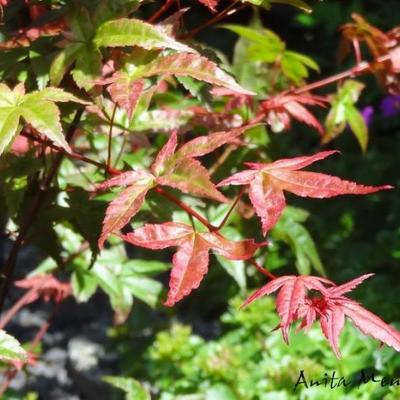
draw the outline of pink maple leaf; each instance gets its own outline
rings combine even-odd
[[[157,155],[149,171],[142,169],[125,172],[102,183],[97,186],[98,190],[105,190],[115,186],[124,188],[108,206],[103,223],[103,228],[98,242],[101,249],[106,239],[111,233],[119,230],[127,224],[135,216],[142,206],[148,191],[158,185],[167,186],[178,189],[185,193],[213,199],[222,202],[228,201],[216,188],[209,175],[208,171],[196,158],[207,154],[227,143],[237,143],[239,136],[249,127],[243,127],[228,131],[216,132],[206,136],[200,136],[184,144],[177,150],[177,132],[175,131],[171,134],[169,139]]]
[[[170,277],[168,298],[164,304],[168,306],[172,306],[186,296],[194,289],[198,288],[204,276],[208,272],[209,256],[209,251],[212,250],[228,259],[235,260],[242,260],[250,258],[257,249],[266,243],[256,243],[252,240],[232,241],[225,238],[216,232],[203,233],[195,232],[191,226],[181,223],[171,222],[160,224],[147,224],[131,233],[121,236],[124,240],[134,245],[150,249],[163,249],[169,247],[178,247],[178,251],[174,254],[172,262],[173,266]]]
[[[276,301],[277,310],[281,319],[279,327],[282,331],[284,340],[288,343],[288,331],[291,324],[301,319],[298,329],[308,330],[314,322],[319,319],[322,331],[336,355],[340,359],[339,342],[339,336],[344,326],[346,316],[363,333],[372,337],[392,347],[397,351],[400,351],[400,333],[377,316],[364,308],[360,304],[344,295],[352,290],[366,279],[374,274],[366,274],[339,286],[326,279],[312,276],[284,276],[271,281],[258,290],[245,301],[242,306],[246,306],[262,296],[267,295],[279,290]],[[310,290],[318,292],[317,295],[311,294]]]
[[[336,151],[324,151],[313,155],[280,160],[270,163],[245,163],[250,169],[237,173],[220,182],[217,187],[228,185],[249,185],[249,198],[257,214],[261,220],[264,235],[276,224],[286,205],[284,191],[288,191],[302,197],[327,198],[347,194],[367,194],[386,189],[393,189],[391,185],[375,186],[366,186],[325,174],[298,170],[338,152]]]

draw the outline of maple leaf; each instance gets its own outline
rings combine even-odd
[[[98,241],[99,249],[103,248],[106,238],[114,231],[120,230],[124,226],[135,216],[140,209],[148,191],[157,185],[169,186],[180,190],[185,193],[206,197],[223,202],[228,201],[215,187],[210,178],[207,169],[194,157],[199,157],[209,153],[226,143],[237,143],[238,138],[248,126],[225,132],[216,132],[206,136],[200,136],[184,144],[176,152],[177,144],[177,132],[175,131],[171,134],[169,139],[157,155],[149,171],[142,169],[125,172],[102,183],[97,186],[97,190],[105,190],[115,186],[125,187],[109,205],[106,211],[102,232]]]
[[[279,327],[282,331],[284,340],[288,343],[288,329],[292,323],[301,320],[297,330],[308,330],[315,320],[319,319],[322,331],[332,348],[336,356],[340,359],[339,342],[339,336],[345,324],[345,317],[349,318],[361,332],[374,338],[400,351],[400,333],[377,316],[364,308],[357,302],[344,296],[344,294],[351,291],[357,286],[374,274],[366,274],[339,286],[326,279],[310,276],[284,276],[273,280],[258,290],[245,301],[242,307],[247,306],[256,299],[279,290],[276,302],[277,311],[281,319]],[[319,295],[310,294],[309,290],[317,291]]]
[[[227,200],[215,187],[211,181],[208,171],[195,158],[200,157],[209,153],[221,146],[228,143],[238,143],[238,137],[250,126],[246,126],[226,132],[218,132],[196,138],[184,144],[175,152],[177,145],[177,131],[173,132],[168,141],[151,167],[153,173],[158,176],[157,182],[162,185],[166,185],[180,190],[186,193],[192,194],[217,200],[225,203]]]
[[[178,251],[174,254],[172,262],[173,266],[170,277],[169,291],[165,306],[172,306],[186,296],[194,289],[198,288],[204,276],[208,272],[209,256],[209,251],[212,250],[226,258],[232,260],[244,260],[250,258],[257,249],[266,243],[255,243],[253,239],[238,241],[231,241],[225,238],[216,232],[203,233],[195,232],[191,226],[181,223],[171,222],[160,224],[147,224],[131,233],[121,236],[124,240],[134,245],[156,250],[173,246],[178,247]]]
[[[50,87],[44,88],[43,90],[31,92],[26,94],[23,84],[18,84],[12,90],[4,84],[0,83],[0,155],[10,146],[20,131],[21,127],[20,120],[22,118],[36,130],[46,136],[55,143],[67,151],[71,151],[63,135],[60,120],[60,112],[55,102],[66,102],[71,101],[83,104],[88,104],[88,103],[61,89]]]
[[[399,52],[398,48],[400,40],[400,31],[398,26],[388,32],[384,32],[369,23],[360,15],[353,13],[352,16],[354,22],[345,24],[341,28],[342,36],[340,54],[340,59],[344,59],[349,54],[353,48],[357,59],[361,58],[360,49],[360,42],[364,42],[374,59],[377,60],[381,57],[389,56],[387,60],[377,64],[377,66],[373,68],[373,72],[381,86],[390,93],[395,94],[399,93],[400,89],[400,84],[398,75],[399,61]]]
[[[249,198],[262,223],[262,228],[264,235],[275,225],[286,205],[284,191],[288,191],[302,197],[327,198],[347,194],[367,194],[394,187],[389,185],[375,186],[366,186],[325,174],[298,170],[338,152],[336,151],[323,151],[310,156],[297,157],[288,159],[283,159],[270,163],[244,163],[251,168],[235,174],[220,182],[216,187],[227,185],[249,185]]]
[[[4,330],[0,329],[0,361],[9,363],[13,365],[17,368],[18,365],[23,364],[27,361],[28,357],[27,351],[23,349],[20,343],[12,336],[6,333]]]
[[[100,249],[103,248],[105,241],[109,234],[122,228],[134,217],[141,207],[145,199],[146,194],[155,184],[155,177],[150,173],[144,170],[139,170],[135,171],[128,171],[106,181],[96,187],[100,190],[104,190],[114,186],[125,187],[113,201],[108,205],[103,223],[103,228],[98,243]]]
[[[290,117],[291,117],[316,129],[321,135],[324,133],[324,129],[319,121],[314,116],[304,105],[317,106],[325,107],[327,100],[321,96],[303,95],[289,95],[283,94],[267,100],[261,103],[262,109],[268,112],[267,117],[267,121],[275,132],[290,128]]]
[[[245,95],[254,95],[254,93],[243,88],[228,74],[207,58],[198,54],[187,53],[180,53],[163,56],[159,56],[149,63],[144,65],[139,66],[132,64],[132,58],[127,58],[123,70],[115,71],[111,77],[96,80],[95,83],[99,85],[110,85],[107,89],[115,103],[116,103],[127,111],[129,118],[131,118],[133,110],[144,88],[144,78],[149,78],[155,76],[164,76],[173,75],[179,77],[190,77],[214,85],[227,88],[233,93]]]
[[[218,4],[218,0],[198,0],[199,2],[208,8],[213,12],[216,12],[216,7]]]
[[[71,286],[69,282],[62,282],[60,281],[52,275],[46,274],[42,275],[36,276],[31,277],[21,280],[15,282],[15,286],[26,289],[30,289],[32,291],[32,295],[26,303],[26,304],[31,303],[42,297],[47,302],[51,299],[58,303],[62,301],[72,293]]]
[[[218,65],[207,58],[198,54],[186,53],[180,53],[158,57],[148,64],[139,67],[134,71],[132,76],[140,78],[150,77],[160,75],[169,75],[189,77],[214,85],[228,89],[235,93],[250,96],[256,94],[245,89],[238,84],[233,77],[218,67]]]
[[[112,100],[127,112],[129,118],[131,118],[142,93],[144,88],[144,80],[141,79],[137,80],[131,80],[127,74],[124,74],[118,71],[114,74],[112,82],[108,87],[107,90],[110,94]]]
[[[320,315],[320,322],[322,331],[332,347],[337,357],[340,358],[340,352],[338,348],[339,336],[344,326],[345,317],[349,318],[353,323],[363,334],[368,335],[394,348],[395,350],[400,351],[400,332],[387,324],[377,316],[364,308],[357,302],[342,295],[352,290],[366,279],[375,274],[365,274],[351,281],[339,286],[333,286],[328,289],[321,299],[311,300],[308,307],[312,307],[316,310],[316,314]]]
[[[368,126],[362,115],[358,110],[355,105],[365,85],[360,82],[351,79],[345,81],[331,101],[332,107],[327,116],[325,124],[326,130],[321,140],[322,144],[326,144],[343,132],[346,126],[350,126],[351,129],[358,141],[362,150],[366,151],[368,140]]]
[[[285,276],[274,279],[258,290],[243,303],[242,307],[246,306],[262,296],[271,294],[279,289],[276,305],[281,321],[280,325],[285,342],[288,343],[288,331],[290,324],[298,319],[297,313],[300,305],[304,304],[306,299],[308,290],[317,290],[324,294],[327,290],[323,284],[333,285],[335,284],[327,279],[306,275],[300,276],[296,276]]]

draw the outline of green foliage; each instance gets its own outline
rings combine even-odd
[[[309,232],[302,224],[309,217],[309,213],[304,210],[291,207],[287,207],[284,213],[272,232],[272,237],[285,242],[290,246],[296,257],[296,266],[300,275],[310,275],[311,271],[311,267],[321,274],[325,276],[325,271],[317,251],[316,245]]]
[[[27,353],[21,346],[19,342],[12,336],[8,334],[4,331],[0,329],[0,361],[6,362],[17,361],[25,361],[27,357]]]
[[[158,333],[154,341],[142,357],[136,363],[139,371],[137,377],[151,387],[153,393],[157,393],[154,399],[232,399],[236,400],[269,399],[279,398],[292,400],[304,397],[312,399],[325,398],[335,399],[339,398],[360,399],[377,396],[392,396],[394,387],[381,388],[378,384],[363,384],[358,388],[358,381],[361,370],[375,371],[376,376],[389,376],[396,365],[395,354],[392,350],[385,351],[385,355],[369,343],[359,339],[351,327],[347,326],[341,341],[345,355],[342,360],[332,360],[328,346],[317,329],[312,329],[308,335],[300,333],[292,334],[290,346],[285,345],[281,340],[279,332],[270,332],[276,326],[277,320],[270,312],[274,306],[270,298],[263,299],[244,309],[237,308],[243,299],[236,297],[231,300],[228,311],[221,316],[220,334],[212,340],[206,341],[191,331],[190,327],[174,324],[169,329]],[[314,379],[322,380],[325,372],[331,377],[332,371],[336,371],[336,376],[346,377],[347,381],[353,380],[353,385],[345,388],[342,386],[331,389],[323,386],[307,388],[303,385],[299,385],[294,392],[301,370],[305,371],[307,380]],[[382,365],[382,357],[387,359]]]
[[[63,148],[68,151],[70,147],[63,137],[59,109],[53,102],[66,102],[70,101],[82,103],[82,101],[73,95],[58,88],[49,87],[42,90],[25,94],[25,87],[21,84],[17,85],[13,90],[1,82],[0,87],[0,156],[11,143],[12,143],[21,128],[20,122],[20,118],[22,118],[33,127]]]
[[[151,399],[150,395],[146,389],[141,386],[139,382],[133,379],[110,376],[103,377],[103,380],[108,383],[119,389],[123,390],[126,394],[126,400],[149,400]]]
[[[287,50],[285,42],[280,39],[275,33],[267,29],[252,28],[239,25],[223,25],[223,27],[237,34],[248,43],[243,52],[242,57],[246,57],[241,61],[236,58],[235,63],[244,63],[249,64],[249,61],[256,64],[261,62],[271,65],[281,74],[280,79],[285,79],[296,85],[301,85],[309,75],[309,69],[318,71],[319,68],[315,61],[309,57],[296,52]]]
[[[349,124],[360,145],[361,149],[365,152],[367,147],[368,139],[368,128],[365,121],[360,113],[355,106],[355,104],[359,98],[361,91],[365,88],[364,84],[354,80],[347,80],[339,90],[332,103],[332,107],[326,119],[326,128],[327,130],[323,138],[323,143],[327,143],[342,133],[346,126],[346,124]]]

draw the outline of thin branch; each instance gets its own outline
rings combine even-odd
[[[117,108],[117,104],[115,104],[113,110],[110,122],[109,132],[108,135],[108,145],[107,164],[107,169],[111,166],[111,162],[112,144],[112,134],[114,123]]]
[[[210,176],[214,175],[218,168],[224,163],[231,153],[235,150],[236,146],[232,145],[230,145],[226,147],[222,153],[215,162],[210,168],[209,170],[209,174]]]
[[[235,208],[243,194],[246,188],[243,186],[240,191],[235,200],[232,204],[230,208],[226,214],[222,221],[218,226],[214,228],[217,231],[219,231],[226,223],[229,218],[229,217]]]
[[[347,70],[337,74],[312,83],[306,85],[302,87],[290,90],[286,92],[297,94],[301,94],[319,88],[335,83],[339,81],[350,77],[354,77],[362,74],[373,69],[374,65],[385,62],[391,59],[391,55],[387,54],[369,63],[367,62],[363,62]]]
[[[355,55],[356,63],[359,64],[362,62],[362,57],[361,53],[360,44],[359,40],[355,38],[353,38],[352,43]]]
[[[32,296],[36,292],[38,288],[37,287],[33,287],[22,296],[20,298],[7,312],[4,316],[0,321],[0,330],[5,328],[5,327],[10,321],[18,312],[23,307],[31,302]]]
[[[157,10],[150,18],[148,18],[147,22],[151,23],[154,22],[164,14],[173,4],[175,0],[167,0],[163,3],[165,4]]]
[[[191,38],[199,33],[199,32],[221,20],[227,16],[229,16],[239,11],[248,6],[248,3],[246,3],[242,4],[235,9],[233,8],[237,5],[238,1],[232,3],[219,13],[199,26],[195,28],[187,33],[178,37],[181,39],[187,39]]]
[[[211,231],[215,231],[215,227],[211,224],[210,224],[208,220],[202,216],[189,206],[183,202],[181,200],[170,193],[166,191],[161,187],[157,186],[155,189],[156,192],[166,198],[191,215],[198,220]]]
[[[52,149],[63,154],[68,157],[74,159],[93,165],[98,167],[104,170],[106,166],[100,162],[94,160],[80,154],[73,152],[68,152],[66,151],[62,148],[47,140],[29,133],[23,131],[22,130],[21,135],[28,138],[29,139],[38,143],[41,143],[46,142],[47,145]],[[107,170],[109,171],[112,169],[110,168]]]
[[[118,164],[121,158],[127,142],[126,136],[124,134],[123,139],[123,140],[118,154],[114,162],[114,166],[115,168]]]
[[[14,243],[7,258],[0,271],[3,278],[4,279],[0,286],[0,311],[1,313],[8,290],[13,277],[13,272],[16,264],[19,251],[25,240],[40,211],[45,204],[48,194],[48,190],[53,180],[57,173],[63,159],[65,152],[59,152],[56,157],[48,174],[43,184],[39,189],[34,199],[29,213],[22,225],[17,238]],[[83,107],[77,111],[71,124],[66,134],[65,140],[69,143],[72,139],[75,132],[79,124],[84,111]]]
[[[266,269],[262,267],[256,262],[254,258],[250,258],[250,259],[246,260],[252,265],[260,272],[271,280],[276,279],[276,276]]]

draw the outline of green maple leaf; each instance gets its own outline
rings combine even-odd
[[[51,87],[46,88],[40,91],[36,91],[26,94],[23,84],[18,84],[13,90],[4,84],[0,84],[0,155],[10,146],[22,128],[21,119],[46,136],[56,144],[68,151],[70,150],[69,146],[64,137],[60,120],[60,112],[55,102],[62,102],[73,101],[83,104],[87,103],[71,94],[60,89]]]

